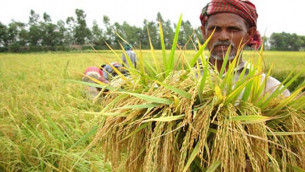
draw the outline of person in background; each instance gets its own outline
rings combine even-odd
[[[129,43],[129,45],[125,45],[124,48],[128,57],[129,57],[132,63],[132,64],[136,69],[137,63],[137,58],[135,53],[132,49],[132,47]],[[124,51],[122,54],[122,60],[127,67],[130,67],[125,56],[125,55]]]
[[[101,67],[103,71],[103,75],[105,79],[109,81],[112,78],[118,75],[115,71],[110,65],[106,64],[102,65]],[[127,75],[128,73],[123,67],[120,63],[116,62],[112,62],[111,65],[120,71],[123,75]]]
[[[103,72],[101,68],[94,66],[90,66],[89,68],[88,66],[84,72],[84,75],[82,79],[83,82],[93,83],[96,84],[96,83],[92,78],[96,79],[97,80],[106,84],[108,84],[109,81],[108,80],[104,78]],[[86,96],[90,99],[94,99],[98,94],[101,89],[101,88],[94,87],[92,86],[87,86],[85,92]]]
[[[97,82],[92,79],[93,78],[97,80],[106,84],[108,84],[111,80],[114,77],[118,75],[109,64],[102,64],[100,68],[95,66],[91,66],[85,69],[84,75],[81,81],[91,83],[98,84]],[[85,91],[86,96],[90,99],[94,99],[99,93],[101,90],[101,88],[90,86],[88,86]],[[127,73],[126,72],[123,68],[121,64],[117,62],[112,62],[111,65],[117,69],[123,74]]]

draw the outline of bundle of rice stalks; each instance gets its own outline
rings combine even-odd
[[[304,85],[295,91],[288,97],[281,96],[282,92],[295,80],[297,76],[288,76],[283,85],[278,87],[271,93],[265,93],[264,90],[270,71],[262,79],[262,50],[259,57],[247,64],[248,68],[244,68],[238,77],[235,70],[239,57],[232,62],[228,63],[229,69],[225,71],[225,62],[220,72],[214,70],[203,57],[202,53],[208,41],[203,45],[199,45],[200,49],[189,63],[179,65],[187,68],[178,70],[174,63],[174,57],[181,21],[180,17],[170,56],[166,58],[161,25],[160,23],[161,42],[163,49],[163,68],[157,63],[153,66],[145,62],[140,54],[140,71],[131,67],[129,79],[122,77],[118,80],[124,81],[116,87],[100,86],[111,90],[102,100],[104,109],[97,114],[107,116],[102,123],[93,143],[100,142],[103,146],[105,153],[106,160],[110,161],[114,170],[133,171],[243,171],[249,166],[255,171],[291,171],[305,169],[305,108],[305,98],[301,93]],[[203,63],[201,67],[193,68],[199,57]],[[227,62],[228,53],[225,58]]]

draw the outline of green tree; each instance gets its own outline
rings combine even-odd
[[[58,37],[58,46],[68,45],[70,44],[66,44],[65,37],[65,36],[67,33],[68,35],[67,30],[65,26],[65,22],[63,20],[59,20],[60,21],[57,21]]]
[[[60,35],[58,31],[57,25],[53,24],[51,18],[47,13],[43,13],[43,17],[44,21],[42,23],[41,21],[39,26],[41,30],[41,38],[42,40],[41,45],[43,46],[47,46],[54,47],[60,44],[60,39],[59,37]]]
[[[172,44],[172,41],[174,37],[174,33],[175,34],[170,20],[164,21],[160,12],[158,12],[157,15],[157,22],[161,21],[162,27],[164,38],[165,47],[168,49],[171,48]],[[158,27],[159,27],[159,23],[158,22]]]
[[[175,34],[174,29],[173,31],[174,27],[173,29],[172,24],[170,20],[168,20],[164,22],[163,29],[164,37],[165,47],[169,49],[170,47],[171,49],[173,39]]]
[[[75,44],[76,44],[75,37],[74,38],[75,32],[76,23],[73,17],[67,17],[66,22],[67,25],[65,37],[64,40],[65,38],[65,45],[70,45],[68,46]]]
[[[139,47],[139,45],[138,45],[140,40],[139,39],[141,36],[142,29],[138,27],[129,25],[128,23],[124,21],[122,26],[121,27],[121,31],[123,34],[123,38],[135,47]],[[119,34],[121,34],[120,32]]]
[[[19,45],[24,47],[27,46],[28,46],[29,38],[29,33],[26,28],[26,24],[22,23],[19,23],[20,33],[19,31],[19,36],[18,41],[19,39]]]
[[[199,26],[196,30],[195,28],[196,40],[194,43],[196,44],[196,48],[197,47],[198,41],[202,44],[204,43],[202,32],[200,27]]]
[[[120,37],[116,34],[119,34],[121,37],[126,38],[126,36],[125,32],[122,27],[118,22],[115,22],[112,27],[113,28],[112,32],[114,32],[113,35],[113,40],[112,47],[118,49],[120,49],[121,48],[119,44],[119,42],[122,42]]]
[[[113,31],[114,31],[113,27],[110,23],[110,18],[108,16],[104,15],[103,18],[103,22],[105,29],[104,35],[105,41],[108,44],[113,46],[115,37],[115,35]]]
[[[48,15],[48,14],[44,12],[43,15],[43,19],[45,23],[51,23],[52,21],[50,15]]]
[[[29,23],[29,25],[33,25],[38,23],[39,22],[39,18],[40,18],[39,14],[35,13],[34,9],[33,11],[32,9],[30,12]]]
[[[283,50],[288,50],[287,34],[284,32],[282,33],[272,33],[271,38],[270,36],[270,40],[271,50],[280,50],[285,51]]]
[[[186,49],[190,49],[194,47],[192,43],[192,40],[195,40],[196,38],[194,34],[193,29],[190,22],[188,20],[186,21],[182,21],[180,29],[179,39],[178,41],[179,45],[185,47]]]
[[[302,46],[300,50],[303,51],[305,51],[305,36],[300,36],[300,38],[303,42]]]
[[[42,38],[42,32],[38,22],[39,22],[39,14],[35,13],[35,11],[33,10],[30,11],[29,24],[28,22],[29,26],[29,42],[31,46],[37,46],[41,45],[41,40],[42,42],[41,36]]]
[[[270,38],[270,40],[271,50],[286,51],[299,51],[304,47],[304,43],[305,43],[301,36],[296,35],[298,34],[293,33],[293,34],[283,32],[281,33],[273,33]]]
[[[8,45],[8,36],[7,38],[8,34],[8,30],[7,26],[3,24],[0,22],[0,47],[6,47],[7,49]]]
[[[25,24],[20,22],[13,21],[9,24],[7,36],[8,36],[8,41],[9,45],[21,45],[18,43],[23,42],[25,42],[25,39],[24,41],[22,36],[21,38],[21,32],[24,31],[25,31]],[[23,43],[22,45],[24,45]]]
[[[91,41],[92,41],[94,45],[101,46],[103,46],[105,41],[105,39],[103,35],[103,30],[100,28],[99,27],[96,21],[93,22],[92,30],[91,33],[92,31],[92,36]]]
[[[82,45],[89,42],[91,35],[91,31],[87,28],[86,19],[86,15],[83,10],[79,9],[76,9],[75,12],[77,19],[77,24],[75,28],[75,37],[76,43]]]
[[[144,23],[144,26],[141,35],[142,38],[141,39],[142,46],[145,50],[145,48],[150,48],[148,34],[149,33],[153,47],[156,49],[160,49],[161,45],[160,44],[158,30],[157,25],[154,21],[150,21],[150,22],[145,19],[143,23]]]
[[[294,33],[292,34],[290,34],[290,35],[289,39],[290,37],[288,44],[290,45],[289,49],[292,51],[298,51],[303,47],[301,46],[305,43],[304,42],[301,37]]]
[[[12,21],[9,25],[7,29],[6,35],[5,37],[6,41],[5,43],[8,49],[8,51],[18,52],[22,46],[23,48],[27,43],[27,32],[25,28],[25,24],[21,22]]]

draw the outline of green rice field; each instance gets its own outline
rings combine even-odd
[[[121,51],[117,51],[117,56],[113,53],[109,51],[98,51],[100,52],[58,53],[39,53],[17,54],[0,54],[0,171],[112,171],[111,164],[103,161],[104,155],[98,143],[92,147],[88,147],[97,132],[100,123],[104,117],[91,114],[90,112],[97,112],[101,110],[102,106],[98,103],[94,103],[84,96],[84,86],[74,82],[71,80],[81,80],[83,71],[89,66],[98,66],[103,63],[117,61],[121,55]],[[273,65],[271,75],[281,81],[285,79],[290,72],[294,74],[301,72],[299,79],[288,88],[292,91],[305,80],[305,52],[272,52],[267,51],[263,54],[267,71]],[[144,49],[143,54],[144,60],[153,63],[150,51]],[[257,56],[255,52],[246,51],[244,54],[246,60],[251,56]],[[185,51],[186,59],[190,59],[195,53],[195,51]],[[178,58],[180,53],[179,50],[176,54],[178,60],[185,59],[182,57]],[[162,51],[156,51],[160,56],[160,60]]]

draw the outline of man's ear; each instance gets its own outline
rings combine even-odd
[[[205,29],[205,26],[202,25],[200,28],[201,28],[201,30],[203,37],[204,42],[207,38],[206,37]]]
[[[256,27],[252,27],[248,29],[247,37],[248,35],[247,41],[247,45],[257,50],[260,46],[262,43],[262,39],[260,34],[259,31],[257,31]]]
[[[248,40],[257,34],[257,28],[255,27],[251,27],[249,28],[247,33],[249,37],[246,39]]]

